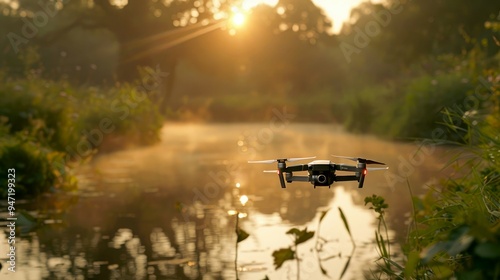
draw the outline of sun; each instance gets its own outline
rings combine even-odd
[[[244,13],[237,11],[235,12],[233,12],[233,14],[231,18],[232,25],[235,27],[242,27],[244,24],[246,20],[246,16]]]
[[[239,28],[243,26],[245,24],[248,11],[249,10],[244,10],[239,7],[235,6],[234,5],[231,9],[230,22],[233,28]]]

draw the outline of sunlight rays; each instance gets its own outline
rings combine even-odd
[[[130,57],[127,62],[133,61],[159,52],[170,48],[185,42],[192,39],[223,27],[228,23],[224,20],[225,21],[219,21],[203,27],[199,29],[168,41],[164,43],[157,44],[154,46],[146,50],[141,52],[137,52],[135,55]],[[190,29],[190,27],[174,30],[170,30],[161,34],[154,35],[148,38],[142,39],[141,42],[136,42],[137,46],[142,45],[152,44],[158,41],[168,39],[168,38],[183,32],[190,31],[204,25],[198,24],[200,25],[193,25]]]

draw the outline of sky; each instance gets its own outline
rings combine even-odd
[[[325,13],[330,19],[333,23],[333,33],[339,33],[342,27],[342,23],[349,19],[350,12],[352,8],[358,6],[359,4],[369,0],[312,0],[316,5],[323,9]],[[279,0],[243,0],[243,8],[249,9],[261,3],[267,4],[271,6],[275,6]],[[0,0],[0,2],[6,2],[4,3],[15,2],[10,0]],[[380,2],[378,1],[371,1],[374,2]]]
[[[333,33],[339,33],[342,27],[342,23],[347,21],[349,18],[351,9],[357,6],[363,2],[367,2],[367,0],[313,0],[314,3],[325,11],[325,13],[330,19],[333,23]]]
[[[350,13],[351,9],[357,6],[363,2],[367,2],[369,0],[312,0],[317,6],[323,9],[325,13],[330,19],[333,23],[333,33],[339,33],[342,27],[342,23],[348,20]],[[261,3],[267,4],[271,6],[275,6],[279,0],[243,0],[243,8],[250,8],[255,6]],[[371,1],[374,2],[380,2],[378,1]]]

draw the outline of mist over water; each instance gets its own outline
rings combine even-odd
[[[238,246],[238,266],[240,279],[262,279],[267,275],[272,279],[296,279],[295,262],[288,262],[278,270],[273,269],[272,251],[292,245],[292,240],[286,233],[292,226],[317,231],[321,212],[330,209],[320,225],[320,233],[298,248],[301,265],[301,279],[329,279],[321,274],[320,265],[332,279],[337,279],[350,259],[348,270],[343,279],[360,279],[377,258],[374,244],[375,216],[364,204],[364,198],[373,194],[383,196],[389,205],[387,220],[394,238],[404,238],[411,201],[408,182],[414,194],[422,193],[426,185],[447,174],[441,170],[446,162],[446,151],[433,147],[420,147],[414,143],[387,142],[374,137],[347,133],[337,126],[324,124],[283,124],[276,126],[266,123],[251,124],[166,124],[161,133],[162,141],[153,146],[100,155],[78,170],[79,190],[77,195],[54,194],[31,202],[18,202],[18,206],[43,221],[36,225],[24,222],[34,228],[19,236],[17,270],[15,274],[0,274],[0,279],[52,279],[56,278],[137,279],[235,279],[234,262],[236,236],[234,232],[236,219],[232,211],[244,213],[238,224],[251,235]],[[276,174],[261,172],[276,168],[275,164],[247,164],[248,160],[314,156],[339,163],[356,164],[347,160],[334,158],[330,155],[362,157],[386,163],[390,170],[369,172],[362,190],[357,188],[357,182],[334,183],[331,188],[314,188],[310,183],[294,182],[281,189]],[[349,223],[356,246],[355,250],[338,214],[341,207]],[[241,195],[247,195],[249,200],[244,207],[239,201]],[[320,255],[315,252],[319,241],[322,247]],[[5,257],[7,248],[0,248],[0,255]]]

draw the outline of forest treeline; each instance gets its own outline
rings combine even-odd
[[[330,34],[331,26],[343,24],[328,19],[323,11],[308,0],[282,0],[274,7],[263,5],[251,9],[243,26],[232,30],[231,24],[224,24],[223,19],[231,16],[231,6],[239,3],[195,0],[179,1],[131,1],[121,8],[106,0],[54,1],[48,0],[35,3],[21,0],[15,10],[4,2],[0,28],[2,47],[0,66],[12,77],[24,77],[26,70],[26,52],[34,48],[39,54],[39,62],[29,62],[30,71],[39,71],[44,79],[65,80],[77,86],[111,87],[117,83],[132,82],[140,78],[138,68],[149,67],[168,73],[156,102],[170,119],[209,121],[263,121],[268,119],[271,108],[285,106],[296,114],[299,121],[341,122],[351,130],[363,133],[375,133],[391,137],[422,137],[436,120],[442,107],[460,103],[478,87],[491,88],[487,71],[498,68],[498,28],[500,4],[495,1],[410,1],[390,0],[380,4],[364,3],[352,11],[350,21],[344,25],[340,34]]]
[[[230,20],[239,2],[225,1],[177,0],[163,1],[53,0],[19,1],[0,2],[0,130],[2,134],[2,163],[11,158],[34,158],[33,169],[42,171],[40,177],[23,181],[47,182],[43,189],[48,190],[65,174],[68,163],[86,158],[99,149],[120,147],[115,143],[151,143],[156,139],[163,120],[196,121],[267,121],[276,108],[295,114],[295,121],[340,123],[352,132],[377,134],[391,139],[429,138],[438,137],[463,142],[465,123],[458,118],[451,120],[459,133],[440,132],[440,123],[448,122],[446,110],[451,108],[479,122],[498,128],[498,92],[494,90],[500,80],[500,2],[487,0],[474,1],[410,1],[388,0],[381,4],[363,3],[355,9],[339,34],[331,34],[331,27],[342,23],[331,21],[311,0],[280,0],[275,7],[261,5],[249,10],[243,26],[237,26]]]

